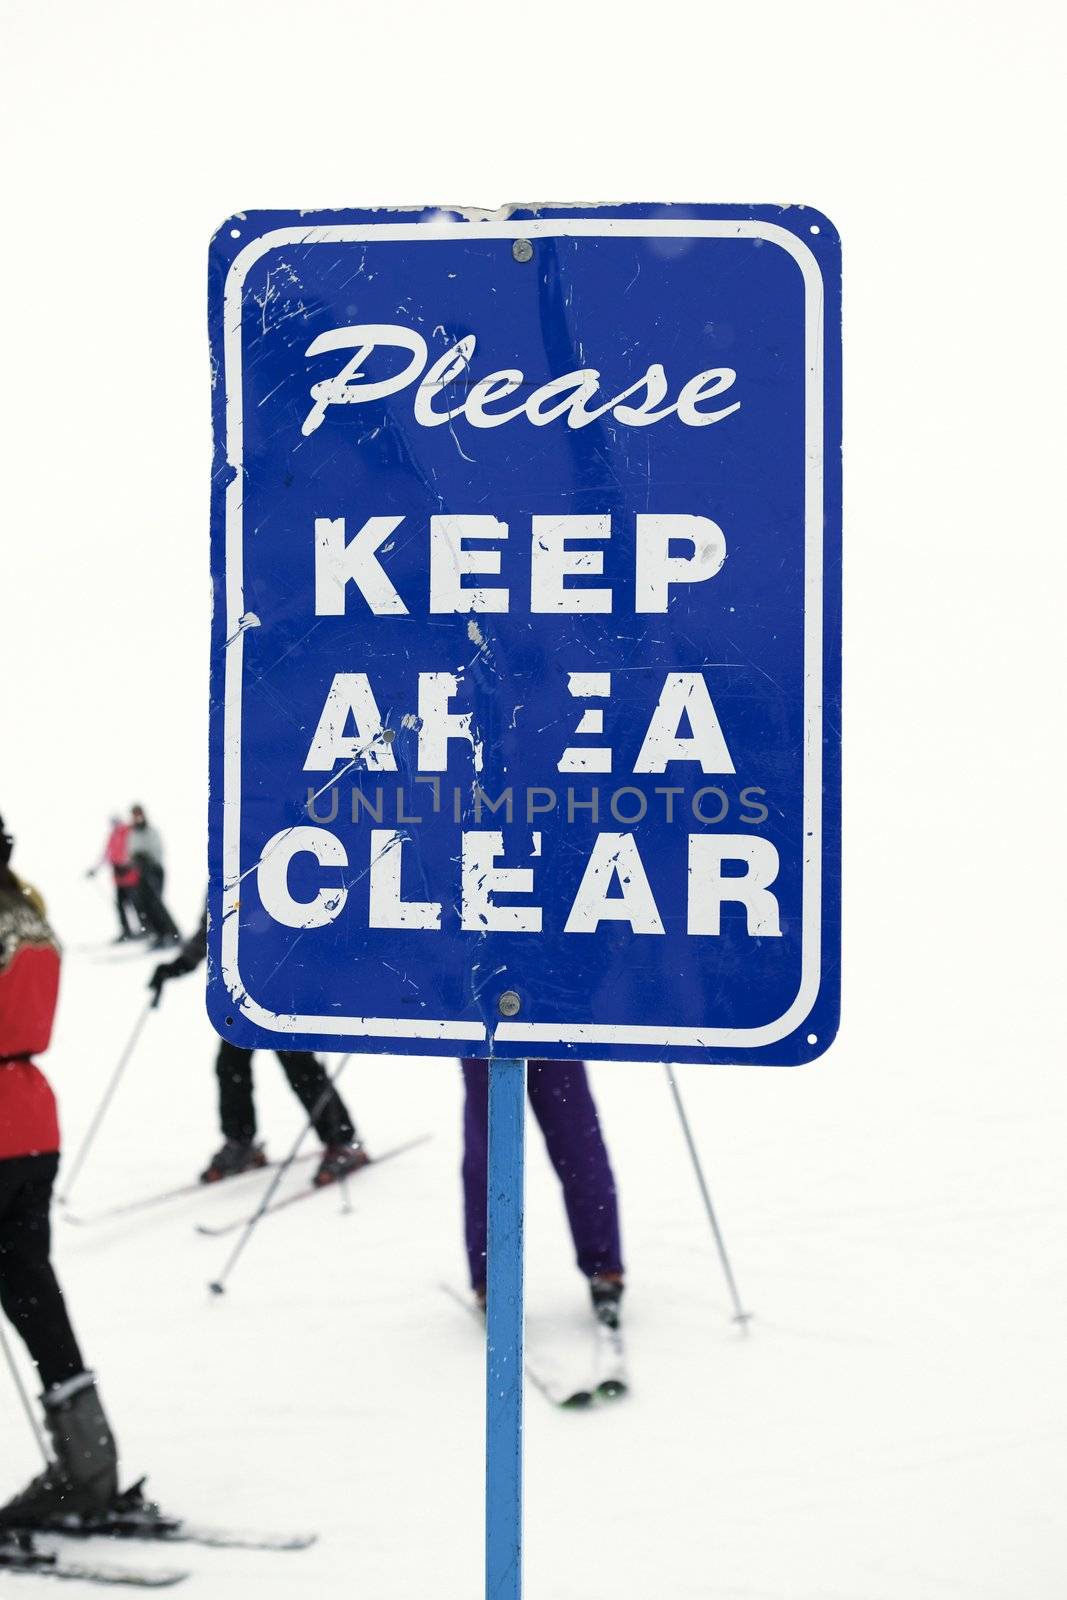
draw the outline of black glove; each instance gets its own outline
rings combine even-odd
[[[176,962],[158,964],[150,977],[148,986],[153,994],[152,1004],[153,1008],[158,1006],[160,1001],[163,987],[168,980],[181,974],[181,969]]]

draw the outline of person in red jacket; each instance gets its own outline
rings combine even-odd
[[[147,929],[138,907],[138,889],[140,874],[129,858],[129,838],[132,825],[113,815],[110,819],[110,831],[100,858],[94,866],[88,870],[86,877],[93,877],[100,868],[107,864],[112,872],[120,930],[115,942],[123,942],[144,937]]]
[[[60,1142],[56,1103],[49,1084],[32,1059],[49,1045],[58,995],[61,953],[39,896],[15,876],[10,866],[13,841],[0,819],[0,1306],[27,1346],[40,1374],[45,1422],[56,1460],[20,1493],[0,1507],[0,1528],[40,1528],[64,1516],[89,1517],[105,1513],[118,1497],[118,1459],[115,1443],[97,1392],[94,1374],[86,1367],[50,1257],[50,1199],[58,1167]]]

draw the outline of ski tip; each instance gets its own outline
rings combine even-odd
[[[145,1588],[157,1588],[172,1587],[184,1582],[191,1575],[187,1569],[165,1568],[133,1569],[121,1566],[83,1567],[79,1564],[66,1569],[61,1563],[57,1571],[58,1576],[82,1577],[90,1581],[111,1585]]]
[[[320,1536],[314,1531],[307,1531],[280,1536],[277,1540],[272,1542],[272,1548],[282,1551],[300,1551],[305,1550],[316,1544]]]
[[[77,1561],[71,1562],[55,1552],[10,1552],[0,1549],[0,1571],[11,1570],[99,1585],[154,1589],[174,1586],[185,1581],[190,1575],[189,1570],[172,1568],[145,1568]]]
[[[276,1553],[303,1551],[318,1541],[318,1533],[311,1531],[288,1533],[255,1532],[179,1523],[177,1532],[173,1537],[177,1542],[190,1543],[209,1548],[235,1550],[261,1551]]]

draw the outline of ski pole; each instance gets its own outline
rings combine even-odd
[[[107,891],[96,876],[95,871],[91,871],[85,875],[93,884],[98,893],[102,895],[105,900],[110,900],[111,898]]]
[[[0,1344],[22,1406],[25,1412],[38,1447],[43,1457],[46,1468],[51,1467],[52,1461],[42,1430],[19,1372],[2,1324],[0,1322]]]
[[[711,1198],[679,1088],[671,1066],[667,1064],[665,1069],[695,1172],[705,1208],[735,1309],[734,1321],[740,1323],[743,1330],[747,1333],[747,1324],[753,1314],[743,1309]]]
[[[247,1222],[218,1278],[210,1282],[209,1289],[215,1296],[224,1294],[227,1281],[258,1223],[267,1210],[274,1195],[282,1180],[294,1162],[305,1139],[323,1110],[346,1064],[351,1058],[351,1054],[344,1054],[339,1062],[333,1074],[322,1091],[291,1149],[284,1160],[279,1166],[264,1193],[257,1209]]]
[[[118,1085],[128,1065],[149,1012],[156,1002],[151,998],[140,1012],[133,1029],[86,1134],[74,1160],[62,1194],[58,1197],[61,1205],[67,1205],[76,1178],[95,1139]]]

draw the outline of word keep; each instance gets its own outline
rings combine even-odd
[[[604,577],[604,546],[612,535],[611,516],[604,514],[532,515],[529,548],[531,613],[612,613],[612,587],[587,580]],[[490,515],[444,514],[429,518],[428,613],[508,613],[512,592],[506,583],[485,583],[478,580],[500,576],[503,550],[511,534],[507,524]],[[350,539],[344,518],[315,518],[315,613],[320,616],[344,616],[349,590],[354,585],[374,616],[411,615],[408,604],[397,589],[383,564],[406,517],[393,515],[369,516]],[[634,610],[638,613],[667,613],[673,585],[704,583],[719,573],[726,559],[726,541],[720,526],[701,514],[636,514]]]

